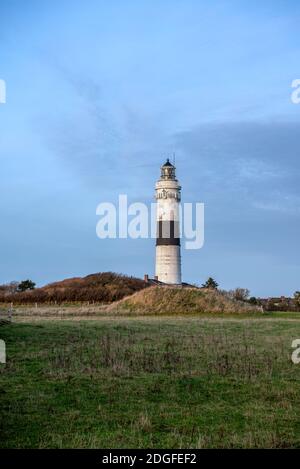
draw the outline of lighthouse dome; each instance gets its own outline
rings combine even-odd
[[[175,180],[175,166],[170,163],[169,159],[168,157],[164,165],[161,166],[161,179],[168,179]]]
[[[166,163],[162,166],[165,167],[174,167],[170,162],[168,157],[166,161]]]

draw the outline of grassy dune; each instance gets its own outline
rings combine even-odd
[[[152,287],[137,292],[130,296],[108,306],[106,309],[109,313],[124,314],[145,314],[149,315],[184,314],[196,314],[207,313],[211,314],[218,313],[261,313],[261,308],[251,305],[247,303],[236,301],[229,298],[224,294],[216,290],[206,289],[188,288]]]
[[[300,320],[262,319],[181,318],[109,318],[96,321],[48,321],[5,325],[0,328],[0,337],[7,342],[7,365],[0,365],[0,447],[28,447],[49,448],[73,447],[88,448],[165,447],[169,448],[234,447],[300,447],[300,367],[291,363],[291,340],[300,337]]]
[[[91,303],[84,302],[80,303],[64,303],[60,305],[38,304],[37,307],[31,304],[15,305],[13,315],[17,319],[32,317],[34,320],[46,318],[58,318],[62,319],[81,318],[96,318],[112,316],[162,316],[195,315],[199,316],[208,314],[213,316],[218,315],[231,316],[253,314],[251,315],[261,316],[262,312],[260,307],[231,299],[221,292],[207,289],[167,287],[157,287],[153,286],[129,295],[119,301],[115,301],[111,304]]]
[[[0,285],[0,304],[10,304],[11,302],[15,304],[32,304],[37,303],[42,304],[72,302],[98,302],[103,304],[112,302],[120,299],[135,292],[148,287],[147,283],[140,279],[112,272],[93,273],[85,277],[70,278],[49,284],[43,287],[25,291],[12,293],[8,291],[6,287]]]

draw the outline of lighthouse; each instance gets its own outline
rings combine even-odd
[[[166,163],[161,166],[161,175],[155,186],[156,210],[157,233],[156,236],[156,260],[155,275],[158,280],[164,283],[171,284],[181,284],[181,266],[180,243],[180,212],[181,188],[176,177],[176,167],[170,163],[168,158]]]

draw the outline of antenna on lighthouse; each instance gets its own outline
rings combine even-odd
[[[177,166],[176,165],[175,162],[176,164],[175,152],[173,152],[173,166]]]

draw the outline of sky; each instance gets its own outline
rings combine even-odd
[[[291,102],[292,81],[300,77],[300,2],[291,0],[253,1],[209,0],[110,0],[55,0],[42,2],[37,0],[0,0],[0,78],[6,81],[6,104],[0,104],[0,283],[31,278],[38,286],[69,277],[83,276],[94,272],[111,271],[142,277],[145,273],[154,276],[155,248],[153,239],[99,239],[96,235],[96,206],[102,202],[116,202],[119,194],[127,194],[129,201],[153,202],[154,185],[159,176],[161,164],[175,153],[177,172],[184,202],[203,202],[205,206],[205,244],[200,250],[182,250],[183,281],[201,284],[210,276],[215,278],[223,289],[246,287],[255,296],[291,295],[300,288],[300,259],[299,244],[300,222],[300,143],[299,136],[300,106]]]

